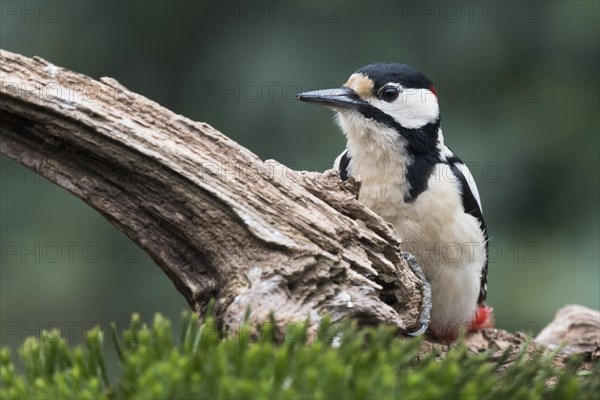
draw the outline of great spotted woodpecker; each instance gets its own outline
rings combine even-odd
[[[491,309],[485,305],[487,289],[487,229],[483,218],[480,197],[473,178],[467,167],[445,144],[440,125],[440,115],[437,95],[433,84],[423,73],[411,66],[394,63],[376,63],[364,67],[355,72],[341,88],[306,92],[298,95],[299,100],[328,106],[337,112],[337,121],[347,139],[347,147],[334,163],[344,181],[350,176],[359,176],[363,179],[358,198],[361,202],[392,224],[404,243],[404,248],[414,254],[431,286],[432,303],[430,331],[437,337],[453,340],[461,330],[477,330],[491,325]]]

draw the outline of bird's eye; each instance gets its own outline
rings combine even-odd
[[[380,98],[385,101],[388,102],[392,102],[396,100],[398,98],[399,94],[399,89],[393,86],[388,86],[383,89],[380,93]]]

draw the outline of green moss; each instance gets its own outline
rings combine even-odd
[[[284,399],[310,398],[323,399],[337,398],[380,399],[416,398],[447,399],[451,398],[480,399],[510,398],[515,399],[547,399],[592,398],[600,392],[599,368],[583,373],[575,373],[578,360],[573,360],[564,371],[555,369],[551,356],[538,353],[528,357],[522,352],[514,364],[501,374],[495,373],[502,360],[491,361],[490,354],[472,355],[464,345],[457,345],[441,360],[433,353],[419,358],[420,341],[396,338],[392,329],[383,327],[360,330],[350,325],[336,327],[325,323],[309,345],[306,324],[290,327],[284,332],[275,332],[271,323],[258,330],[246,325],[236,334],[221,340],[212,317],[199,326],[196,315],[186,314],[183,335],[176,344],[173,338],[171,323],[158,314],[150,326],[142,323],[138,315],[134,315],[129,329],[119,334],[113,324],[111,334],[121,361],[119,375],[114,382],[108,382],[102,350],[104,335],[97,327],[86,333],[86,346],[70,348],[57,331],[44,332],[39,339],[27,338],[18,354],[25,368],[18,374],[8,348],[0,351],[0,395],[1,399],[34,398],[96,399],[210,398],[227,399],[247,398]],[[558,381],[552,385],[545,385],[552,376]]]

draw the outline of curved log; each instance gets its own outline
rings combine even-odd
[[[211,298],[216,298],[216,312],[223,327],[233,329],[243,321],[250,308],[250,322],[264,322],[272,311],[278,322],[284,324],[309,318],[315,324],[327,314],[335,321],[352,317],[363,324],[391,323],[402,330],[417,329],[421,299],[420,282],[403,259],[399,241],[391,227],[356,200],[356,196],[342,184],[334,170],[323,174],[292,171],[274,161],[265,162],[206,123],[194,122],[128,90],[110,77],[97,80],[56,66],[38,57],[30,58],[1,50],[0,133],[0,152],[23,164],[84,200],[149,254],[173,282],[194,310],[202,310]]]

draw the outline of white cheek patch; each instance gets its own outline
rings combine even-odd
[[[396,101],[390,103],[377,99],[370,101],[371,104],[395,119],[399,124],[408,129],[414,129],[422,127],[437,120],[439,116],[439,108],[437,98],[433,92],[428,89],[403,89]]]

